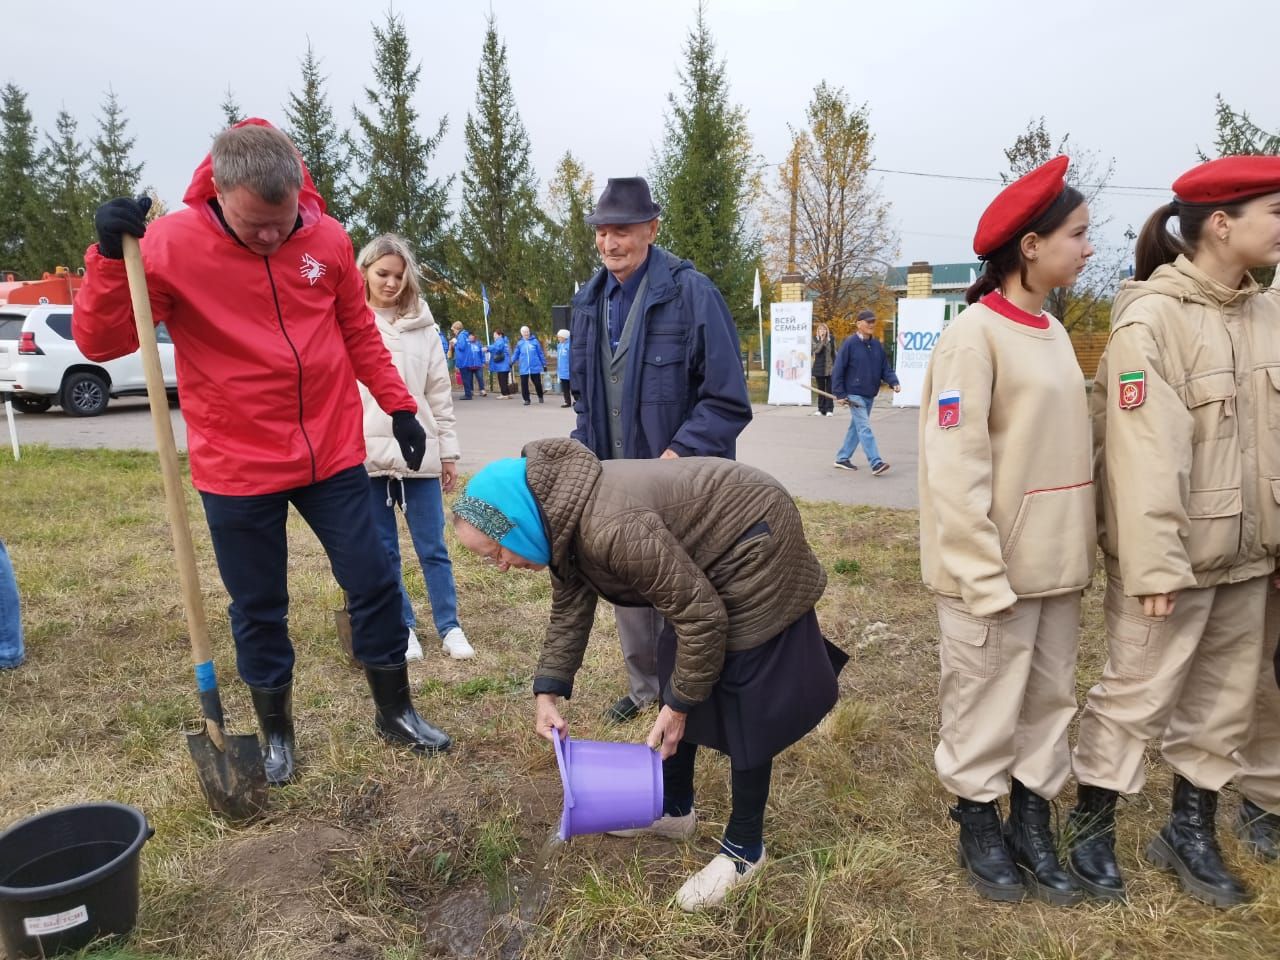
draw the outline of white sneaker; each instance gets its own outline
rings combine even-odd
[[[822,416],[824,415],[822,411],[816,411],[811,415],[816,416]]]
[[[442,651],[453,659],[462,660],[474,657],[475,651],[468,641],[464,633],[460,627],[455,627],[447,631],[442,641]]]
[[[648,827],[609,831],[606,835],[626,838],[650,835],[673,840],[689,840],[695,835],[697,827],[696,811],[692,811],[688,814],[683,816],[664,815]]]
[[[675,896],[677,905],[687,913],[720,905],[731,889],[744,883],[765,864],[766,857],[762,850],[761,858],[754,863],[748,864],[743,872],[738,872],[737,861],[722,853],[715,856],[708,865],[685,881]]]
[[[424,653],[414,629],[409,627],[408,638],[408,642],[405,656],[407,661],[423,660]]]

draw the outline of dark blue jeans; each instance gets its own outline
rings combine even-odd
[[[474,368],[461,368],[464,395],[467,399],[473,397],[473,380],[475,385],[475,389],[482,392],[485,390],[482,367]]]
[[[285,524],[291,503],[321,541],[337,583],[347,592],[355,658],[366,665],[383,666],[404,663],[408,632],[402,617],[399,580],[376,531],[370,511],[368,475],[360,464],[325,480],[278,493],[248,496],[232,496],[201,493],[222,580],[231,598],[229,612],[240,677],[253,687],[275,687],[291,681],[295,654],[288,633],[287,541]]]

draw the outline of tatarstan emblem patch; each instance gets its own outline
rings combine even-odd
[[[1122,372],[1119,376],[1119,391],[1118,398],[1119,408],[1123,410],[1138,408],[1145,401],[1145,371]]]

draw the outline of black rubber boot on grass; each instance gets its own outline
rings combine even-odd
[[[1024,885],[1030,895],[1049,904],[1064,906],[1080,902],[1084,895],[1060,864],[1050,823],[1052,810],[1049,801],[1030,790],[1015,778],[1012,782],[1009,816],[1004,829],[1006,845],[1015,863],[1021,871]]]
[[[1115,857],[1115,811],[1118,795],[1116,791],[1081,783],[1077,789],[1077,803],[1069,817],[1067,827],[1070,843],[1067,871],[1083,892],[1093,898],[1107,900],[1125,900],[1125,885]]]
[[[251,697],[262,735],[265,777],[269,785],[278,786],[293,780],[295,772],[295,740],[292,713],[292,683],[273,688],[262,688],[250,687]]]
[[[448,735],[425,720],[418,714],[411,701],[407,663],[392,666],[377,666],[365,665],[366,676],[377,708],[375,727],[379,735],[387,741],[407,746],[420,753],[431,754],[447,751],[453,743]]]
[[[1280,815],[1270,813],[1242,796],[1236,820],[1236,834],[1254,857],[1265,862],[1271,862],[1280,859]]]
[[[1243,885],[1229,870],[1223,862],[1216,835],[1217,792],[1196,787],[1180,775],[1175,775],[1171,817],[1167,824],[1148,844],[1145,851],[1146,858],[1155,865],[1176,872],[1184,890],[1193,897],[1216,907],[1226,908],[1249,901],[1249,894]]]
[[[981,896],[995,901],[1021,901],[1026,893],[1018,871],[1005,844],[997,802],[978,802],[958,797],[957,805],[950,810],[950,815],[960,826],[958,861]]]

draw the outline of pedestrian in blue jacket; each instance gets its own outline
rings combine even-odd
[[[529,387],[531,378],[537,393],[540,404],[544,402],[544,392],[542,375],[546,368],[546,358],[541,345],[537,338],[533,336],[528,326],[522,326],[520,330],[521,336],[514,349],[514,360],[519,369],[522,397],[524,405],[531,405]]]
[[[560,329],[557,333],[557,370],[563,401],[561,406],[566,409],[572,405],[570,387],[571,339],[569,329]]]
[[[752,419],[735,323],[719,290],[691,264],[655,245],[661,211],[643,178],[611,178],[587,222],[595,228],[596,244],[603,266],[572,299],[570,369],[577,423],[572,434],[602,460],[691,457],[734,457],[737,436]],[[651,607],[615,606],[615,616],[631,690],[605,712],[610,720],[626,722],[658,698],[656,645],[666,621]]]
[[[489,346],[489,368],[492,373],[497,375],[499,386],[499,394],[498,399],[507,399],[510,392],[509,380],[512,363],[512,349],[506,337],[501,329],[495,329],[493,339]]]
[[[22,665],[25,656],[22,624],[20,613],[20,600],[14,570],[3,541],[0,541],[0,669],[12,669]]]
[[[454,352],[456,369],[461,373],[464,392],[463,400],[470,400],[473,396],[473,382],[482,397],[486,395],[483,378],[484,348],[463,326],[459,321],[451,325],[456,338]]]
[[[896,393],[900,391],[899,380],[889,364],[882,344],[874,335],[876,316],[869,308],[857,314],[855,332],[844,341],[835,359],[833,374],[833,393],[842,398],[839,402],[850,407],[851,422],[834,463],[835,468],[850,470],[858,469],[850,460],[860,440],[874,476],[881,476],[891,468],[881,457],[869,421],[871,409],[882,382],[888,383]]]

